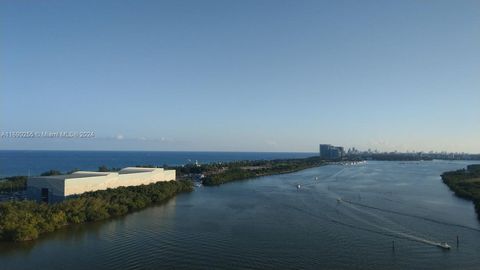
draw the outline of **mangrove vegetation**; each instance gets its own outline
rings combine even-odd
[[[170,181],[168,182],[159,182],[147,185],[123,187],[92,192],[85,193],[73,198],[69,198],[62,202],[54,204],[39,203],[32,201],[12,201],[0,203],[0,240],[11,241],[23,241],[36,239],[43,233],[51,232],[68,225],[102,220],[113,217],[121,216],[131,212],[164,202],[182,192],[189,192],[193,190],[192,182],[186,181]]]
[[[0,193],[7,193],[24,190],[26,189],[27,178],[29,178],[26,176],[14,176],[10,177],[6,177],[5,179],[1,179],[0,182]]]
[[[472,200],[475,206],[478,218],[480,219],[480,164],[473,165],[468,165],[466,169],[463,169],[455,171],[446,172],[442,174],[442,179],[445,184],[458,196],[467,199]]]
[[[289,173],[309,168],[320,166],[325,164],[325,161],[319,157],[308,157],[310,158],[294,159],[268,160],[252,161],[245,161],[231,162],[224,165],[219,165],[214,168],[201,171],[205,176],[203,179],[202,183],[207,186],[211,186],[218,185],[233,181],[242,180],[255,177],[278,174]]]

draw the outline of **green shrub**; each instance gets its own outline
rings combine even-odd
[[[9,192],[13,191],[26,190],[27,176],[11,176],[13,177],[8,177],[6,178],[2,181],[0,181],[0,192]]]
[[[53,231],[66,225],[82,223],[90,221],[96,221],[122,215],[132,211],[142,209],[156,203],[163,202],[181,192],[188,192],[193,190],[192,182],[183,181],[172,181],[168,182],[160,182],[148,185],[125,187],[85,193],[75,198],[71,198],[59,203],[50,205],[43,203],[38,203],[31,201],[17,201],[0,203],[0,240],[17,241],[23,241],[36,239],[40,234]]]
[[[473,165],[468,165],[466,170],[464,169],[459,170],[455,171],[446,172],[442,174],[442,180],[450,189],[454,191],[455,195],[464,198],[473,200],[478,217],[480,220],[480,164],[475,164]]]

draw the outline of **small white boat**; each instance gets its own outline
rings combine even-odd
[[[447,242],[441,242],[437,244],[437,246],[443,249],[449,250],[451,248],[450,245],[449,246]]]
[[[297,186],[297,189],[300,189],[301,187],[301,185],[299,183]]]
[[[318,177],[315,177],[315,180],[318,180]]]

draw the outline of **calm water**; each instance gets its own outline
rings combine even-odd
[[[316,155],[318,153],[289,153],[247,152],[180,152],[140,151],[6,151],[0,151],[0,177],[16,175],[38,175],[51,169],[59,170],[65,172],[75,169],[88,170],[97,170],[99,166],[104,165],[115,168],[139,165],[154,165],[161,166],[165,164],[170,165],[181,165],[198,161],[199,163],[222,162],[226,162],[238,160],[268,160],[284,158],[302,158]]]
[[[480,228],[472,203],[455,197],[441,181],[439,175],[443,171],[461,168],[472,162],[373,162],[360,166],[346,166],[332,165],[310,169],[291,174],[265,177],[211,188],[202,187],[189,194],[183,194],[162,206],[154,207],[114,220],[74,227],[50,234],[33,243],[0,243],[0,268],[9,269],[131,269],[323,269],[478,269],[480,262]],[[440,241],[449,241],[453,250],[445,251],[433,245]],[[456,246],[456,235],[460,236],[460,246]],[[391,250],[395,240],[395,253]],[[336,202],[340,196],[344,201]],[[296,184],[303,186],[297,190]]]

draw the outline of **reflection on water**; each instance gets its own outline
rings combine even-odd
[[[439,269],[475,269],[480,262],[480,227],[471,202],[455,197],[441,181],[439,175],[444,171],[465,167],[466,162],[372,162],[359,166],[343,166],[331,165],[290,174],[265,177],[211,188],[200,187],[190,194],[183,194],[161,206],[154,207],[113,220],[71,227],[48,235],[33,243],[1,243],[0,248],[0,263],[7,269],[35,269],[48,267],[52,269],[82,269],[94,266],[101,269],[171,268],[182,269],[209,269],[214,268],[233,269],[295,268],[318,269]],[[448,241],[453,250],[445,251],[436,246],[441,241]],[[461,244],[456,246],[457,234]],[[395,240],[395,250],[391,249]]]

